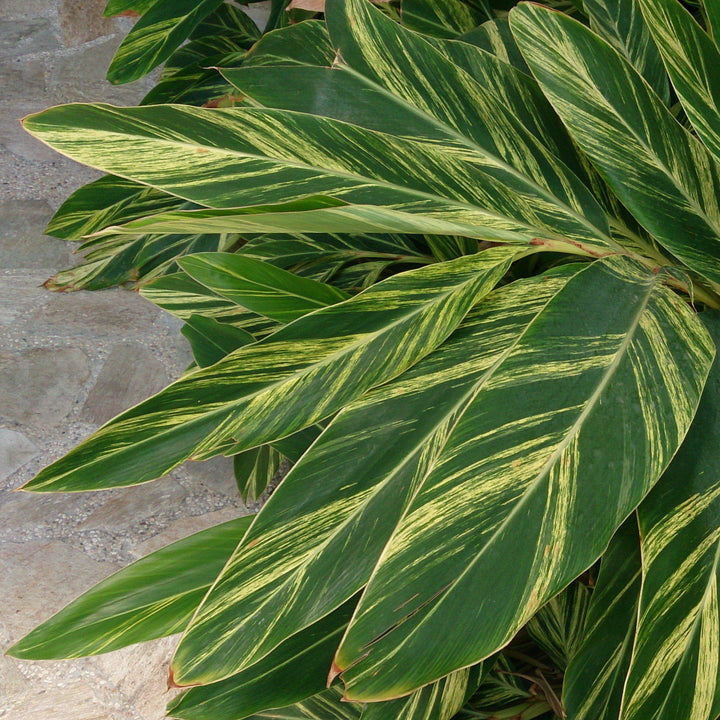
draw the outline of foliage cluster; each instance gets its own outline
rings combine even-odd
[[[262,36],[236,3],[219,0],[109,0],[107,12],[141,14],[110,68],[109,79],[125,83],[164,63],[160,81],[137,109],[91,104],[59,106],[25,119],[26,129],[59,151],[109,174],[67,199],[48,232],[80,243],[86,260],[47,283],[64,290],[134,283],[145,297],[182,319],[196,362],[179,381],[111,421],[24,486],[31,492],[77,492],[147,483],[186,461],[233,455],[240,493],[250,501],[260,496],[284,459],[293,467],[258,514],[206,530],[142,559],[89,591],[10,648],[13,656],[32,659],[77,657],[183,631],[171,667],[171,682],[188,689],[168,707],[172,718],[234,720],[265,717],[382,720],[567,717],[576,720],[716,720],[720,715],[720,458],[720,369],[714,361],[720,330],[720,7],[715,0],[560,0],[538,4],[490,0],[329,0],[322,15],[274,2],[269,25]]]

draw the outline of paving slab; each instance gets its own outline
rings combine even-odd
[[[52,210],[45,200],[24,200],[0,201],[0,226],[3,230],[0,234],[0,268],[44,268],[70,264],[69,244],[61,239],[53,238],[37,232],[38,227],[45,227],[52,215]],[[0,130],[0,143],[2,143],[2,130]]]

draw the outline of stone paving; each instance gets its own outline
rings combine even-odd
[[[102,19],[103,0],[0,0],[0,323],[0,649],[4,649],[81,592],[128,563],[183,536],[248,512],[239,500],[227,459],[185,465],[159,481],[134,488],[82,494],[35,495],[12,491],[115,414],[155,392],[180,374],[192,357],[175,321],[135,294],[124,290],[59,294],[42,289],[42,281],[72,263],[70,244],[42,235],[46,223],[65,196],[98,174],[62,157],[24,133],[17,118],[64,101],[103,101],[125,105],[134,104],[150,86],[150,80],[113,88],[103,77],[113,52],[129,27],[126,19]],[[167,665],[174,637],[90,658],[68,661],[27,662],[0,656],[0,719],[9,720],[157,720],[164,717]]]

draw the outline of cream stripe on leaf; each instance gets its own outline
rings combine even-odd
[[[296,275],[264,262],[233,253],[201,253],[182,258],[178,262],[181,268],[196,281],[206,286],[213,292],[251,311],[286,324],[309,312],[349,299],[349,294],[330,285]]]
[[[118,224],[150,214],[181,207],[186,204],[182,199],[125,179],[109,175],[80,187],[64,202],[48,224],[46,233],[63,239],[78,240],[111,224]]]
[[[602,557],[600,572],[591,600],[582,644],[571,657],[564,677],[562,700],[570,720],[618,720],[624,687],[633,646],[641,582],[640,543],[636,517],[633,513],[617,531]]]
[[[591,28],[608,42],[632,64],[661,98],[667,103],[670,97],[670,89],[667,75],[657,46],[651,36],[637,0],[583,0],[584,12],[589,16]]]
[[[691,310],[656,277],[629,259],[615,257],[595,262],[576,276],[555,296],[500,361],[453,426],[431,466],[415,486],[414,493],[375,568],[335,659],[335,671],[342,674],[348,699],[359,701],[397,697],[457,669],[480,661],[505,645],[535,612],[601,555],[615,530],[654,484],[678,447],[694,414],[715,350],[707,332]],[[206,605],[207,599],[186,632],[191,633]]]
[[[575,652],[582,639],[591,592],[583,582],[575,581],[544,605],[525,626],[529,635],[544,651],[558,668],[564,669]]]
[[[518,254],[518,249],[505,246],[395,275],[346,301],[316,311],[297,320],[259,342],[238,349],[213,366],[189,373],[160,393],[115,418],[64,457],[49,466],[23,487],[35,491],[76,491],[130,485],[155,479],[188,459],[203,459],[226,452],[231,454],[287,436],[330,415],[372,387],[399,374],[444,342],[471,307],[498,282]]]
[[[291,637],[259,662],[244,671],[217,683],[190,689],[171,702],[167,711],[171,717],[183,720],[241,720],[269,708],[281,707],[304,701],[326,689],[327,671],[334,651],[349,620],[357,600],[350,600],[329,615]]]
[[[72,658],[103,653],[136,643],[177,633],[184,628],[204,595],[245,533],[254,517],[246,516],[197,533],[150,554],[109,577],[79,597],[16,643],[6,652],[12,656],[25,659],[47,659]]]
[[[178,272],[163,276],[143,285],[140,289],[140,293],[143,297],[169,313],[185,321],[194,315],[210,318],[242,328],[256,336],[265,335],[279,328],[277,322],[250,313],[235,303],[214,293],[205,286],[197,282],[184,272]]]
[[[720,712],[720,612],[717,587],[720,574],[720,461],[718,457],[720,402],[720,366],[716,361],[711,371],[693,424],[681,448],[667,471],[638,509],[643,558],[643,578],[637,634],[622,707],[621,720],[714,720]],[[720,315],[714,312],[701,315],[714,340],[720,341]]]
[[[300,629],[316,621],[363,587],[412,493],[444,443],[457,415],[462,412],[498,361],[548,301],[565,286],[572,268],[548,276],[520,281],[498,290],[477,306],[442,347],[395,380],[376,389],[342,410],[312,447],[292,469],[261,511],[244,543],[238,547],[178,647],[172,666],[178,684],[209,682],[231,675],[257,660]]]
[[[490,81],[491,67],[499,65],[491,55],[475,50],[477,65],[486,65],[482,84],[421,36],[407,30],[385,16],[367,0],[340,0],[327,6],[326,18],[331,38],[345,64],[392,95],[398,101],[415,108],[417,112],[430,117],[453,133],[456,139],[450,147],[466,148],[472,155],[479,152],[493,158],[497,168],[497,177],[512,188],[521,178],[536,185],[538,194],[556,205],[562,214],[573,213],[586,225],[591,236],[607,227],[607,221],[601,209],[582,182],[556,157],[546,150],[515,116],[503,101],[500,81]],[[513,77],[513,84],[522,84],[513,71],[506,68],[505,74]]]
[[[367,703],[361,716],[362,720],[451,720],[477,689],[488,668],[482,664],[459,670],[400,699],[376,703]]]
[[[473,30],[459,37],[458,40],[464,43],[472,45],[492,54],[505,63],[513,66],[525,74],[530,75],[530,71],[517,45],[510,29],[507,17],[488,20]]]
[[[685,8],[676,0],[638,0],[640,6],[661,53],[674,87],[689,118],[698,135],[715,157],[720,160],[720,77],[717,72],[720,65],[720,52],[713,42]]]
[[[511,11],[511,26],[526,58],[544,91],[577,142],[597,166],[614,191],[636,218],[662,245],[694,270],[713,282],[720,282],[720,165],[701,143],[680,125],[629,63],[604,41],[575,20],[533,4],[523,3]]]
[[[701,0],[701,5],[704,11],[705,16],[707,20],[708,32],[714,40],[716,45],[720,46],[720,5],[714,0]]]
[[[493,16],[493,10],[482,0],[474,7],[469,3],[458,0],[403,0],[401,4],[400,16],[402,25],[413,30],[436,37],[454,38],[475,28],[482,22]],[[482,10],[478,9],[477,5],[482,5]]]
[[[107,74],[108,80],[114,83],[126,83],[138,79],[168,58],[202,20],[223,4],[223,0],[174,0],[170,2],[158,2],[149,7],[125,38],[116,52]]]
[[[254,205],[241,211],[247,231],[288,232],[423,232],[472,235],[524,244],[538,236],[568,238],[606,251],[613,242],[576,212],[529,179],[483,151],[411,141],[326,118],[284,111],[245,109],[208,109],[168,105],[133,108],[115,108],[103,105],[65,105],[25,119],[25,127],[36,136],[76,160],[161,189],[200,204],[220,208]],[[289,208],[304,211],[317,206],[317,195],[326,196],[320,206],[336,205],[321,213],[325,225],[302,226],[305,213],[274,215],[286,221],[284,227],[266,221],[265,204],[291,203]],[[202,211],[203,215],[191,214],[207,232],[216,230],[208,218],[224,212]],[[370,222],[359,226],[341,222],[356,215]],[[414,223],[409,227],[394,228],[394,222]],[[464,233],[456,233],[453,224],[465,227]],[[224,231],[234,231],[229,221]]]

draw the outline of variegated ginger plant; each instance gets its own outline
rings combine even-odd
[[[183,631],[170,670],[173,685],[190,688],[168,708],[172,718],[236,720],[250,717],[395,719],[568,717],[577,720],[716,720],[720,715],[720,608],[717,589],[720,552],[720,370],[714,360],[720,333],[720,12],[714,0],[689,10],[676,0],[584,0],[580,9],[521,3],[505,14],[509,3],[405,0],[376,7],[366,0],[327,0],[324,16],[268,33],[233,68],[231,59],[194,88],[206,99],[219,88],[225,101],[118,108],[105,105],[64,105],[25,119],[26,129],[66,155],[111,174],[72,197],[53,222],[101,251],[101,273],[133,242],[138,253],[162,238],[166,274],[141,288],[147,298],[185,319],[197,366],[162,392],[116,418],[24,486],[31,492],[80,491],[147,483],[187,461],[232,454],[244,494],[257,497],[284,457],[295,464],[259,513],[194,535],[140,561],[95,587],[10,649],[17,658],[75,657]],[[126,42],[127,73],[160,60],[155,16],[168,9],[156,0]],[[205,0],[177,21],[194,23],[201,6],[227,20],[229,8]],[[191,244],[210,233],[217,246],[199,254]]]

